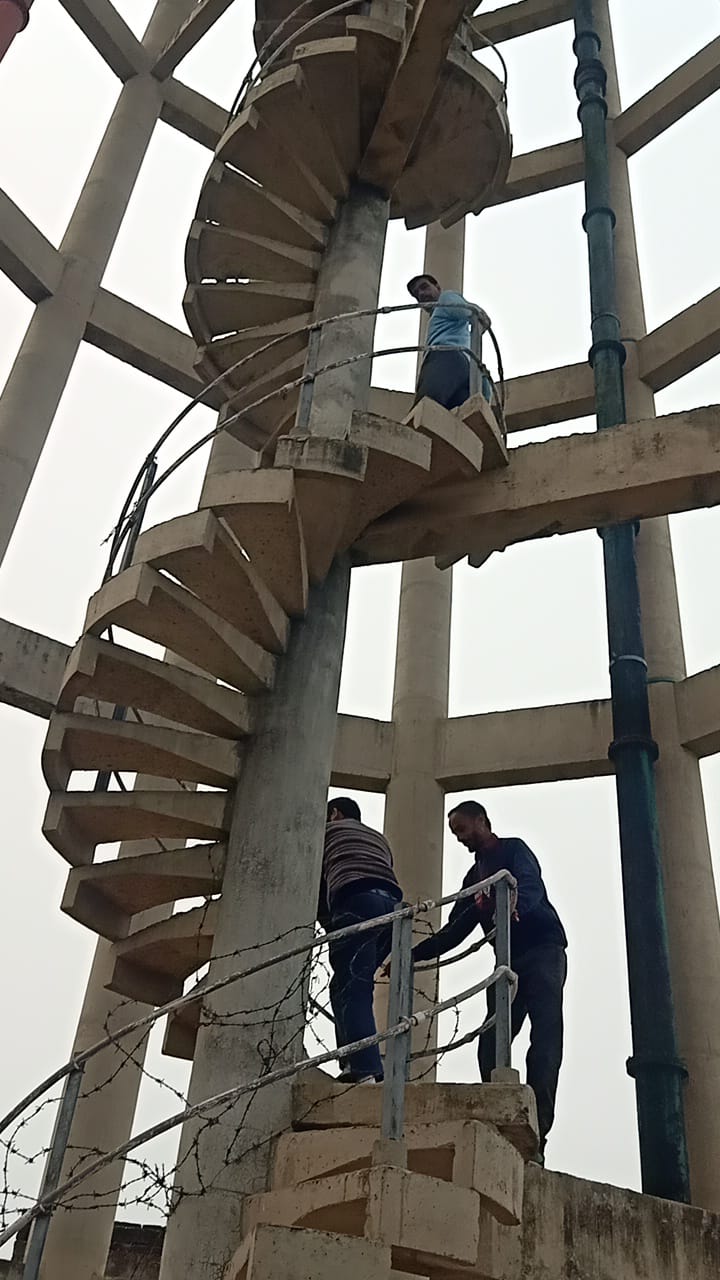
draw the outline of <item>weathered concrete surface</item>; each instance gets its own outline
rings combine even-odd
[[[522,1228],[514,1231],[522,1240],[518,1280],[716,1280],[720,1272],[720,1217],[697,1209],[645,1196],[629,1191],[527,1166]],[[510,1238],[514,1230],[498,1228],[498,1235]]]
[[[0,701],[45,718],[49,717],[55,706],[71,646],[3,619],[0,623]]]

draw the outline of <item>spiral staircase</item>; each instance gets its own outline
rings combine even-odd
[[[302,21],[317,20],[309,32],[288,21],[292,0],[257,0],[256,40],[270,49],[260,74],[218,143],[187,240],[185,314],[198,346],[197,371],[206,382],[224,373],[227,429],[254,452],[254,466],[207,475],[200,508],[148,529],[138,539],[131,564],[108,580],[90,600],[81,637],[71,654],[41,758],[50,793],[44,824],[46,838],[71,865],[63,910],[114,943],[113,991],[157,1005],[180,995],[212,954],[216,897],[221,894],[233,791],[260,699],[270,698],[292,624],[307,608],[309,585],[322,581],[336,555],[352,548],[387,513],[435,484],[506,461],[496,444],[484,451],[487,415],[452,413],[424,400],[404,424],[358,412],[342,438],[330,443],[354,459],[351,479],[296,423],[320,271],[332,226],[353,182],[361,182],[390,196],[392,214],[414,227],[441,220],[446,226],[486,205],[507,174],[511,146],[501,83],[473,58],[455,31],[468,6],[456,0],[424,0],[415,7],[382,2],[382,12],[407,14],[406,27],[378,18],[373,3],[358,13],[324,16],[333,0],[312,0]],[[274,1191],[248,1209],[248,1239],[228,1276],[259,1279],[282,1231],[311,1228],[292,1256],[321,1247],[310,1239],[318,1230],[355,1235],[360,1252],[372,1237],[366,1275],[392,1275],[393,1258],[418,1258],[422,1274],[441,1277],[471,1263],[470,1255],[441,1262],[430,1247],[402,1243],[404,1226],[367,1227],[384,1176],[435,1182],[436,1160],[421,1160],[415,1172],[376,1170],[367,1151],[316,1210]],[[192,1057],[200,1005],[199,1000],[181,1011],[167,1028],[166,1051]],[[78,790],[76,774],[91,771],[138,774],[134,790]],[[96,861],[97,847],[119,841],[152,841],[157,849],[111,861]],[[172,903],[199,896],[205,905],[171,915]],[[511,1164],[517,1201],[516,1148],[503,1137],[504,1156]],[[407,1231],[421,1230],[422,1195]],[[467,1172],[463,1195],[482,1196]],[[439,1145],[471,1140],[460,1129]],[[165,650],[164,658],[147,654],[147,641]],[[422,1193],[443,1199],[443,1183]],[[154,923],[137,918],[155,908]],[[452,1221],[466,1212],[456,1200]]]

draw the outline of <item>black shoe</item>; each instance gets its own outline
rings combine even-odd
[[[384,1078],[382,1075],[364,1074],[358,1073],[349,1068],[345,1068],[335,1080],[339,1083],[355,1084],[376,1083],[382,1083]]]

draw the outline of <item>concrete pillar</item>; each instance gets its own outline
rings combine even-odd
[[[307,617],[294,625],[290,646],[280,665],[276,688],[265,701],[264,713],[238,782],[215,944],[218,959],[211,962],[211,981],[238,966],[237,947],[258,958],[311,937],[317,904],[326,798],[334,737],[349,580],[349,563],[336,561],[322,587],[313,590]],[[222,1110],[211,1128],[201,1121],[187,1123],[182,1136],[177,1208],[168,1221],[160,1280],[200,1280],[222,1274],[241,1237],[240,1196],[267,1187],[271,1138],[291,1124],[291,1083],[285,1082],[257,1092]],[[194,1102],[303,1057],[305,962],[302,958],[276,966],[252,979],[219,992],[207,1002],[198,1036],[190,1093]]]
[[[380,191],[359,184],[354,186],[333,227],[318,277],[314,321],[357,311],[369,311],[377,307],[383,248],[389,212],[389,201]],[[304,426],[298,413],[298,429],[309,434],[333,437],[341,436],[349,426],[353,411],[368,409],[371,362],[370,357],[320,375],[316,380],[308,424]],[[324,327],[320,336],[316,368],[326,368],[346,358],[372,351],[376,319],[373,314],[339,321]]]
[[[313,589],[305,619],[294,624],[288,650],[279,663],[275,689],[260,703],[258,728],[247,751],[237,787],[210,979],[237,967],[237,947],[269,955],[312,935],[317,906],[326,802],[333,751],[350,573],[348,555],[335,560],[323,585]],[[291,1083],[287,1081],[257,1092],[224,1109],[211,1127],[201,1120],[188,1123],[183,1130],[176,1187],[177,1205],[167,1225],[160,1280],[207,1280],[208,1276],[221,1276],[241,1237],[240,1196],[268,1187],[272,1137],[288,1128],[291,1121]],[[304,1005],[309,974],[303,958],[277,966],[242,984],[217,993],[207,1002],[199,1031],[190,1090],[193,1103],[303,1057]],[[337,216],[319,278],[315,315],[325,316],[376,305],[389,204],[374,191],[355,188]],[[363,406],[369,395],[370,362],[366,360],[316,382],[310,429],[319,434],[342,434],[353,407]],[[355,323],[331,329],[321,344],[334,361],[372,347],[374,324]]]
[[[664,518],[644,521],[636,544],[645,647],[648,664],[653,732],[661,751],[656,769],[658,815],[667,906],[671,969],[680,1052],[689,1069],[685,1106],[693,1202],[720,1211],[720,989],[711,976],[720,972],[720,924],[698,760],[680,744],[675,711],[674,685],[686,672],[669,522]],[[611,199],[617,215],[616,240],[619,307],[623,337],[627,348],[626,391],[629,420],[651,417],[655,412],[653,393],[638,375],[637,344],[646,331],[627,159],[619,148],[611,148]],[[602,43],[602,56],[608,72],[608,105],[611,119],[621,110],[608,1],[596,0],[595,17]]]
[[[448,700],[452,582],[452,570],[439,571],[431,558],[403,564],[393,702],[394,742],[392,770],[386,798],[385,831],[394,853],[397,873],[407,899],[441,896],[442,885],[445,794],[436,781],[437,724],[448,716]],[[428,228],[424,266],[446,288],[463,290],[465,225],[463,220],[447,231],[437,224]],[[429,970],[415,981],[420,1005],[435,1001],[438,988],[437,970]],[[433,1023],[415,1032],[415,1050],[437,1044],[437,1026]],[[420,1061],[414,1072],[427,1080],[430,1063]],[[423,315],[422,336],[428,323]]]
[[[124,85],[60,246],[66,262],[57,292],[37,305],[0,399],[0,563],[5,553],[24,502],[84,333],[92,307],[162,106],[164,86],[150,73],[150,56],[147,68]],[[148,51],[159,51],[193,8],[194,0],[159,0],[143,41]]]
[[[37,306],[0,400],[0,560],[4,555],[81,341],[96,292],[106,266],[162,104],[162,85],[147,72],[128,81],[124,86],[62,242],[66,265],[58,293]],[[111,1150],[130,1137],[141,1079],[146,1043],[136,1044],[125,1042],[134,1058],[113,1075],[118,1055],[100,1055],[88,1065],[70,1137],[70,1151],[62,1174],[66,1174],[82,1151]],[[53,1216],[41,1268],[41,1280],[93,1280],[104,1273],[117,1203],[118,1170],[113,1168],[87,1185],[102,1198],[102,1205],[91,1212],[64,1212]],[[99,939],[73,1044],[74,1053],[101,1038],[108,1027],[117,1030],[147,1011],[147,1006],[126,1001],[105,989],[111,970],[111,943]],[[193,0],[159,0],[143,40],[149,50],[160,50],[193,6]],[[154,842],[125,842],[119,856],[129,856],[156,849]],[[162,913],[148,913],[146,924]]]
[[[123,1040],[121,1049],[104,1051],[87,1063],[60,1182],[81,1167],[84,1152],[92,1159],[97,1152],[110,1152],[130,1137],[142,1078],[147,1040],[141,1033]],[[96,1280],[104,1275],[109,1252],[123,1166],[122,1161],[91,1178],[83,1188],[77,1208],[56,1212],[51,1221],[40,1272],[40,1280]],[[150,1006],[130,1001],[105,989],[113,970],[113,943],[103,938],[98,941],[71,1053],[75,1054],[103,1038],[110,1031],[116,1032],[150,1011]],[[122,857],[157,852],[156,841],[123,842],[118,855]],[[137,918],[136,927],[141,928],[170,913],[171,908],[160,908]],[[136,785],[157,788],[174,785],[161,779],[139,776]]]

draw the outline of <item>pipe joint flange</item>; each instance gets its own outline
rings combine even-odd
[[[609,217],[614,231],[617,220],[615,212],[611,206],[605,205],[596,205],[587,208],[582,217],[582,224],[583,230],[587,233],[589,220],[596,215],[603,215]],[[613,313],[606,314],[612,314],[613,318],[619,321],[618,317]]]
[[[594,365],[595,357],[602,351],[611,351],[618,355],[622,365],[626,363],[627,354],[625,346],[623,342],[617,339],[605,338],[607,339],[600,339],[592,345],[588,353],[588,362],[592,368]]]
[[[587,39],[592,40],[596,47],[598,53],[601,48],[601,40],[597,31],[592,28],[578,30],[576,33],[572,43],[572,50],[575,56],[580,60],[580,55],[579,51],[581,42]]]
[[[654,763],[659,757],[659,748],[657,743],[650,735],[640,734],[627,734],[615,737],[608,747],[608,757],[612,762],[625,750],[640,748],[645,751]]]

